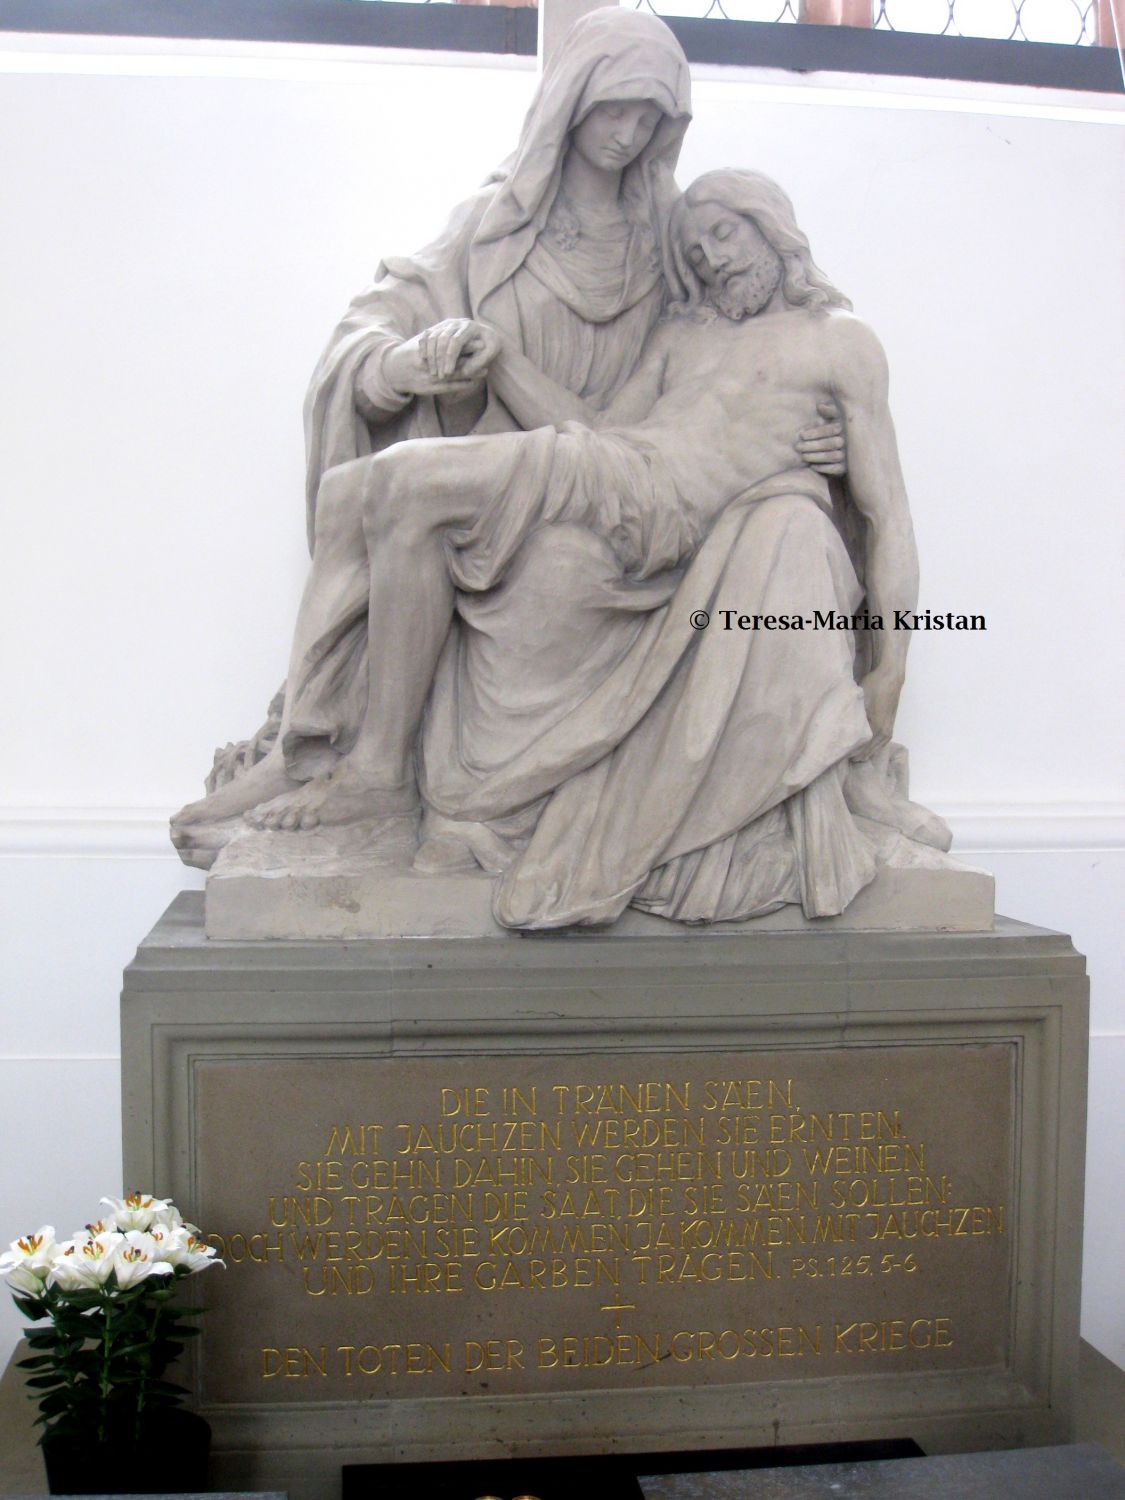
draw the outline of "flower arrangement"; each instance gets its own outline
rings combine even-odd
[[[26,1330],[32,1355],[19,1364],[31,1372],[28,1384],[40,1407],[41,1443],[64,1438],[86,1444],[137,1443],[154,1415],[178,1406],[187,1392],[162,1376],[198,1329],[190,1322],[201,1310],[178,1303],[178,1285],[183,1279],[222,1262],[170,1201],[135,1192],[122,1199],[102,1198],[105,1216],[59,1243],[51,1225],[16,1240],[0,1258],[0,1270],[21,1313],[37,1322],[50,1319],[50,1327]]]

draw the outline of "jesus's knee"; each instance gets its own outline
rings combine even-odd
[[[362,500],[362,522],[368,545],[384,545],[390,541],[410,543],[419,540],[435,528],[426,493],[424,455],[417,451],[425,445],[417,441],[395,445],[369,459]]]
[[[451,525],[459,525],[472,518],[461,490],[457,468],[449,449],[453,439],[420,439],[398,444],[369,459],[362,506],[363,525],[369,546],[392,537],[398,540],[419,541]]]

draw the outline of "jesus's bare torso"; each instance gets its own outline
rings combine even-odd
[[[658,398],[643,421],[615,430],[660,452],[682,497],[708,520],[734,497],[774,474],[803,467],[793,444],[793,434],[816,419],[816,402],[830,398],[832,382],[832,338],[838,314],[812,314],[800,309],[789,308],[736,322],[721,316],[702,323],[679,317],[661,326],[653,340],[652,357],[664,359]]]

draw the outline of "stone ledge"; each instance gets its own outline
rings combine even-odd
[[[298,859],[293,852],[293,835],[244,835],[224,850],[208,878],[205,905],[206,935],[215,940],[519,937],[496,923],[491,910],[493,878],[481,872],[429,875],[352,856]],[[777,931],[843,931],[988,932],[994,927],[994,877],[898,835],[890,836],[879,873],[840,916],[809,919],[794,904],[749,921],[711,925],[703,930],[733,935]],[[701,929],[630,909],[610,929],[582,929],[609,937],[688,937]]]

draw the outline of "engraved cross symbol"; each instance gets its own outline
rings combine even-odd
[[[635,1310],[636,1304],[603,1304],[600,1309],[604,1312],[612,1312],[614,1315],[614,1332],[621,1332],[621,1325],[620,1312],[627,1310]]]

